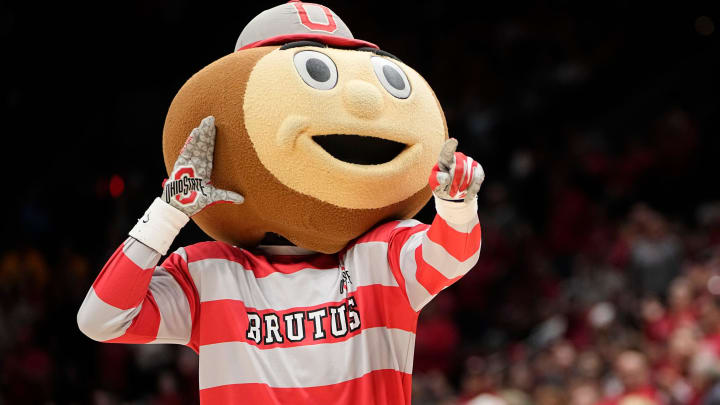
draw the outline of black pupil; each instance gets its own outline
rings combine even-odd
[[[308,73],[312,79],[318,82],[326,82],[330,77],[330,69],[324,62],[319,59],[315,58],[311,58],[306,61],[306,69]]]
[[[403,79],[399,72],[395,69],[388,65],[384,65],[383,68],[383,73],[388,83],[394,88],[398,90],[402,90],[406,87]]]

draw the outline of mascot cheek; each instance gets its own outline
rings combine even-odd
[[[275,47],[263,47],[230,54],[209,65],[191,77],[178,92],[169,109],[163,132],[163,149],[166,167],[170,171],[189,133],[196,125],[197,120],[209,115],[214,115],[217,130],[212,181],[216,187],[237,191],[245,196],[245,203],[238,205],[219,204],[207,208],[192,218],[195,223],[212,238],[241,246],[256,246],[268,230],[263,214],[262,204],[257,195],[268,195],[259,191],[259,186],[269,181],[246,134],[242,111],[247,80],[254,65]]]

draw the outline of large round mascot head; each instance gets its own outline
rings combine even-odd
[[[326,253],[334,253],[381,221],[412,217],[428,200],[431,194],[426,180],[448,135],[443,112],[431,88],[416,71],[373,44],[355,39],[341,19],[329,9],[321,5],[292,1],[263,12],[250,22],[240,35],[235,52],[216,61],[195,74],[179,91],[170,107],[164,127],[163,145],[166,168],[170,171],[189,133],[205,116],[214,115],[217,131],[212,182],[217,187],[239,192],[246,198],[242,205],[214,205],[194,216],[193,220],[212,238],[247,247],[255,246],[268,232],[277,233],[298,246]]]

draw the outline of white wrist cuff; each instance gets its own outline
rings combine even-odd
[[[461,224],[469,222],[476,217],[478,208],[477,197],[467,202],[459,201],[461,202],[450,201],[444,200],[434,195],[435,204],[437,213],[448,223]]]
[[[167,251],[180,230],[190,219],[187,215],[161,200],[157,197],[129,233],[129,235],[165,256]]]

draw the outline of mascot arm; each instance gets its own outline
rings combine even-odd
[[[469,271],[478,262],[481,245],[481,229],[477,212],[477,194],[484,179],[484,172],[478,163],[455,150],[458,141],[451,139],[445,143],[438,163],[431,173],[429,182],[434,191],[437,214],[429,227],[416,221],[398,226],[391,232],[388,251],[388,258],[398,283],[402,286],[410,304],[415,311],[419,311],[439,292],[456,281]],[[462,200],[453,202],[449,198]]]
[[[103,268],[87,295],[78,313],[77,320],[81,331],[94,340],[121,343],[171,343],[188,344],[195,310],[199,302],[196,289],[188,272],[185,252],[182,248],[169,256],[161,266],[157,266],[161,256],[165,254],[182,227],[188,222],[190,216],[215,203],[243,203],[243,197],[235,192],[214,188],[210,182],[215,139],[214,117],[207,117],[189,136],[175,164],[169,179],[164,182],[162,196],[155,199],[143,216],[130,232],[130,236],[116,251]]]
[[[182,248],[173,253],[158,267],[161,254],[130,236],[115,252],[108,261],[96,279],[82,304],[77,316],[79,328],[86,335],[94,340],[115,343],[166,343],[189,344],[194,315],[200,303],[195,286],[187,268],[185,252]]]

